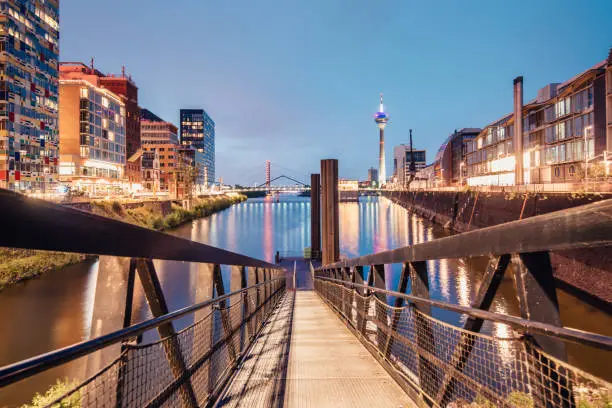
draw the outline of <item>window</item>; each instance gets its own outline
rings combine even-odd
[[[570,98],[568,97],[559,101],[555,104],[556,116],[558,118],[567,114],[571,113],[571,109]]]
[[[557,140],[556,134],[557,136],[556,129],[557,129],[555,125],[545,128],[545,135],[546,143],[551,143]]]

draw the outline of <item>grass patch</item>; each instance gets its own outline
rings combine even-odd
[[[21,281],[33,278],[47,272],[59,269],[63,267],[83,261],[88,257],[81,254],[14,249],[0,248],[0,290]]]

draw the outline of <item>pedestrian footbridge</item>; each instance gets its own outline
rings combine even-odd
[[[300,259],[287,259],[275,264],[0,190],[0,210],[7,220],[0,232],[0,246],[97,254],[100,260],[90,340],[0,368],[0,386],[18,386],[20,381],[79,358],[87,364],[87,376],[76,386],[47,405],[53,407],[272,407],[408,407],[412,406],[485,407],[605,407],[612,399],[612,384],[568,364],[565,348],[569,342],[610,352],[612,338],[562,326],[549,256],[549,251],[612,245],[612,202],[606,201],[322,266]],[[427,262],[433,259],[488,257],[489,262],[476,296],[469,307],[430,299]],[[154,259],[190,262],[198,266],[197,303],[181,310],[169,311],[155,269]],[[521,316],[509,316],[488,311],[504,274],[513,276]],[[143,322],[130,322],[133,290],[136,283],[142,284],[153,318]],[[393,264],[403,265],[398,284],[392,287],[384,267]],[[460,315],[461,325],[451,325],[436,318],[436,311]],[[507,326],[503,339],[482,329],[490,322]],[[143,344],[142,333],[156,330],[158,340]],[[179,330],[177,320],[191,322]]]

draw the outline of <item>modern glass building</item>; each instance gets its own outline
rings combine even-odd
[[[215,181],[215,123],[203,109],[180,109],[180,141],[183,146],[193,146],[202,158],[200,161],[203,165],[198,170],[199,173],[197,178],[198,182],[206,183],[210,187]]]
[[[6,1],[2,0],[0,4],[0,187],[25,192],[48,192],[57,180],[58,168],[58,73],[57,69],[59,49],[59,4],[57,0],[40,1],[36,0]]]
[[[93,195],[100,194],[119,193],[128,187],[124,178],[126,161],[126,118],[125,105],[120,97],[107,89],[100,86],[99,77],[89,68],[84,65],[61,65],[60,92],[60,149],[61,153],[60,168],[61,181],[70,183],[73,188]]]

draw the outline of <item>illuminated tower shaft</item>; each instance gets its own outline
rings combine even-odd
[[[384,130],[386,125],[388,121],[388,115],[384,111],[383,100],[383,96],[381,93],[380,98],[380,102],[379,111],[375,114],[374,118],[378,128],[379,128],[379,135],[380,139],[379,144],[379,164],[378,181],[379,187],[386,183],[385,159],[384,140]]]
[[[379,172],[378,174],[379,178],[378,183],[381,187],[386,181],[385,151],[384,148],[384,126],[379,129],[380,140],[379,145]]]

